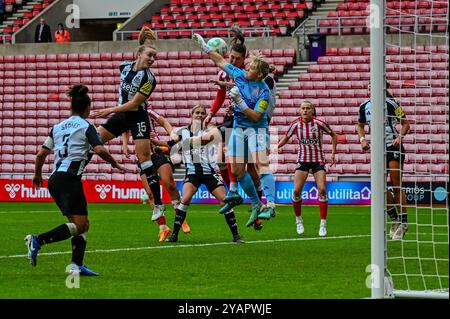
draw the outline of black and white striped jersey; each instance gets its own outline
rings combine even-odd
[[[80,176],[91,158],[93,154],[92,149],[96,146],[103,145],[99,134],[94,126],[84,119],[75,115],[53,126],[49,134],[42,147],[55,151],[55,159],[53,168],[53,172],[67,172],[74,175]]]
[[[134,61],[125,61],[120,66],[120,80],[119,105],[122,105],[132,100],[137,92],[138,92],[148,97],[152,94],[156,86],[156,79],[154,75],[150,69],[141,70],[137,71],[133,71]],[[143,110],[147,110],[148,101],[147,100],[139,106],[143,108]]]
[[[217,159],[218,145],[213,141],[208,144],[203,146],[195,144],[191,145],[189,141],[190,137],[200,136],[208,132],[204,130],[200,130],[194,135],[191,130],[191,125],[180,129],[177,133],[180,137],[180,142],[178,145],[181,149],[182,155],[186,168],[186,175],[194,174],[200,176],[210,174],[216,174],[215,169],[217,165]]]
[[[400,122],[401,119],[405,119],[406,115],[400,106],[392,99],[387,97],[386,99],[385,118],[385,141],[387,147],[392,146],[393,139],[396,139],[399,133],[396,127]],[[371,100],[367,100],[360,105],[358,121],[359,122],[364,124],[367,123],[370,125],[371,117]]]

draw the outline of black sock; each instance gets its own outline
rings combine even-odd
[[[71,241],[72,243],[72,262],[79,266],[83,265],[83,261],[86,247],[86,241],[84,237],[80,235],[79,235],[72,237]]]
[[[407,224],[407,218],[408,214],[406,213],[402,213],[400,214],[399,215],[399,220],[400,220],[402,224]]]
[[[48,232],[41,234],[37,236],[37,241],[40,245],[52,243],[61,241],[70,238],[72,235],[69,228],[66,224],[63,224],[59,226]]]
[[[226,221],[233,235],[234,236],[238,235],[238,230],[234,210],[230,210],[224,214],[225,216]]]
[[[175,216],[173,234],[175,234],[177,236],[181,227],[186,217],[186,212],[183,211],[177,208],[175,210],[176,215]]]
[[[162,205],[161,194],[158,174],[154,172],[149,176],[147,176],[147,180],[150,188],[153,194],[154,200],[154,204],[157,205]]]
[[[257,190],[257,194],[259,198],[260,202],[262,199],[263,191],[261,190]]]
[[[393,221],[397,221],[398,219],[398,215],[396,210],[394,206],[393,208],[392,208],[388,210],[387,209],[387,214],[388,214],[392,222]]]

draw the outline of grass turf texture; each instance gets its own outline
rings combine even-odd
[[[2,229],[0,236],[0,298],[251,298],[281,298],[285,299],[316,298],[362,298],[370,296],[370,290],[365,285],[367,274],[365,270],[370,261],[370,207],[329,206],[328,235],[326,239],[318,238],[319,218],[318,206],[303,207],[305,234],[297,236],[294,216],[290,206],[277,206],[277,218],[264,222],[264,229],[258,232],[244,226],[249,216],[248,206],[241,205],[236,212],[240,232],[246,244],[231,244],[232,237],[223,216],[217,213],[218,205],[190,205],[187,219],[191,227],[191,234],[186,235],[180,232],[178,243],[158,243],[158,226],[150,221],[151,214],[149,206],[136,204],[89,204],[90,229],[85,264],[93,270],[100,273],[101,277],[80,277],[80,289],[68,289],[65,284],[66,278],[65,267],[71,262],[70,240],[44,246],[39,252],[37,268],[32,267],[26,258],[26,249],[23,239],[26,234],[46,232],[66,221],[54,204],[40,203],[0,203],[0,218]],[[173,227],[173,210],[167,205],[166,217],[169,228]]]

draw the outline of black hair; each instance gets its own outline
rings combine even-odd
[[[243,44],[234,44],[231,49],[231,51],[234,51],[239,53],[245,58],[247,53],[247,49],[245,45]]]
[[[66,92],[66,93],[71,99],[71,109],[73,113],[79,114],[83,114],[87,108],[91,105],[91,100],[88,94],[87,94],[89,90],[88,87],[82,84],[75,84],[70,87]]]

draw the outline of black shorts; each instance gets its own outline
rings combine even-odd
[[[198,175],[190,174],[185,176],[184,183],[189,183],[193,184],[196,188],[199,188],[203,183],[207,188],[210,193],[211,193],[217,188],[221,186],[224,186],[223,182],[219,174],[208,174],[204,175],[202,174]]]
[[[64,215],[87,215],[87,204],[81,180],[81,176],[77,176],[64,172],[56,172],[51,175],[48,184],[48,189],[52,197],[59,208]]]
[[[130,111],[126,112],[116,113],[103,124],[102,125],[107,131],[111,133],[116,137],[120,136],[123,132],[131,131],[132,136],[133,140],[140,139],[150,139],[150,126],[149,117],[146,111],[141,107],[139,107],[138,111]]]
[[[299,162],[297,165],[296,170],[298,170],[308,172],[311,170],[313,174],[321,170],[322,170],[326,171],[325,166],[323,163],[317,162]]]
[[[170,156],[163,152],[159,153],[155,153],[151,155],[151,159],[153,163],[153,167],[156,172],[157,172],[159,168],[165,164],[170,164],[172,168],[172,171],[174,171],[174,166],[170,159]]]
[[[388,169],[388,163],[392,161],[395,161],[400,162],[400,166],[403,167],[403,165],[405,158],[405,150],[403,146],[400,149],[393,146],[390,146],[386,148],[386,166]]]

